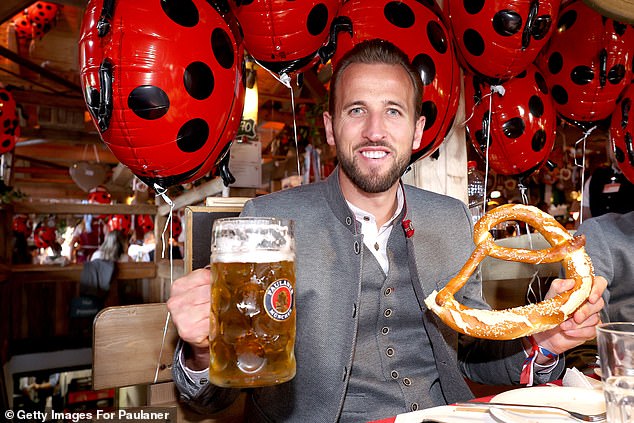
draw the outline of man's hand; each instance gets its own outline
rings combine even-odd
[[[188,343],[190,348],[185,350],[186,366],[193,370],[203,370],[209,366],[209,335],[216,330],[216,324],[210,325],[210,288],[211,274],[209,269],[198,269],[178,279],[172,284],[170,297],[167,303],[173,321],[182,340]]]
[[[600,313],[605,304],[601,297],[607,286],[607,281],[604,277],[596,276],[593,283],[591,292],[587,300],[565,321],[555,328],[534,335],[534,339],[539,345],[556,354],[560,354],[568,350],[596,337],[596,326],[600,321]],[[551,298],[562,292],[569,290],[574,286],[575,281],[572,279],[557,279],[552,282],[550,289],[546,295],[546,299]],[[540,355],[536,361],[542,364],[548,360]]]

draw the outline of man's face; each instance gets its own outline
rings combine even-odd
[[[415,121],[414,91],[407,72],[401,66],[380,64],[351,64],[341,76],[335,101],[334,116],[324,113],[324,119],[327,142],[337,147],[337,157],[342,170],[352,183],[362,190],[369,193],[378,193],[386,191],[395,184],[408,166],[412,151],[420,146],[424,123],[424,116]]]

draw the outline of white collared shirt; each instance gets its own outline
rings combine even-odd
[[[404,196],[402,186],[399,184],[397,192],[397,207],[391,218],[383,225],[377,229],[376,217],[371,214],[357,207],[346,201],[350,209],[355,215],[356,220],[361,224],[361,231],[364,243],[368,249],[372,252],[386,275],[389,269],[389,264],[387,254],[387,243],[396,219],[402,211],[404,204]]]

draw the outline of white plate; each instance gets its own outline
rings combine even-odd
[[[587,414],[592,414],[605,412],[605,402],[603,392],[598,390],[569,387],[538,386],[532,387],[515,389],[504,392],[492,397],[491,402],[499,402],[521,404],[551,406],[555,406]]]

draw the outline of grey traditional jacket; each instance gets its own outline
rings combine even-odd
[[[251,216],[271,216],[295,219],[297,287],[296,285],[297,331],[295,351],[297,359],[297,375],[292,381],[274,387],[251,390],[248,397],[245,414],[248,421],[335,422],[339,418],[345,397],[354,355],[357,330],[361,272],[364,258],[363,240],[353,213],[349,209],[340,189],[337,170],[326,181],[307,185],[261,197],[247,202],[242,215]],[[411,277],[421,306],[421,319],[429,335],[428,339],[412,339],[412,342],[431,342],[443,393],[447,404],[473,396],[464,381],[465,376],[477,382],[495,384],[517,384],[525,354],[519,340],[502,342],[462,339],[460,349],[457,334],[438,320],[424,306],[423,299],[435,289],[440,289],[458,272],[473,250],[472,229],[468,211],[463,203],[455,199],[405,185],[406,213],[403,222],[410,221],[414,231],[407,241]],[[174,377],[183,399],[195,408],[212,410],[234,397],[227,390],[208,385],[194,386],[176,361],[174,368]],[[475,277],[455,297],[462,303],[471,307],[488,308],[481,296],[481,286]],[[550,376],[559,376],[563,367],[563,361]],[[405,230],[396,223],[393,230]],[[546,382],[536,375],[536,382]]]
[[[592,261],[595,274],[607,278],[608,286],[604,294],[610,321],[634,321],[634,260],[632,260],[632,254],[634,250],[634,211],[624,214],[610,213],[586,220],[578,229],[577,234],[586,234],[586,250]]]

